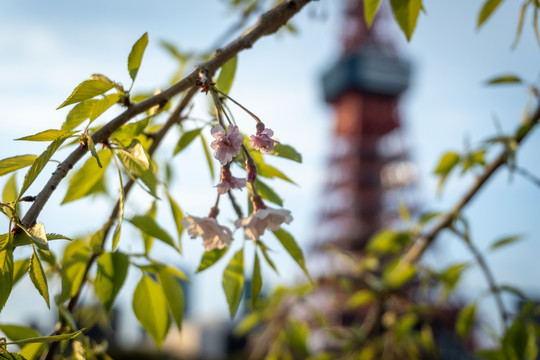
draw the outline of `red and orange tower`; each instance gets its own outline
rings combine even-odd
[[[342,53],[339,60],[323,77],[324,99],[331,104],[335,112],[332,153],[329,164],[327,182],[324,189],[324,199],[320,216],[321,229],[318,233],[318,242],[330,242],[345,250],[361,251],[370,237],[384,225],[396,218],[397,204],[404,191],[414,180],[415,168],[407,159],[407,153],[404,145],[398,109],[399,98],[409,85],[410,64],[398,57],[385,24],[387,11],[381,9],[369,30],[364,20],[362,0],[348,0],[342,39]]]

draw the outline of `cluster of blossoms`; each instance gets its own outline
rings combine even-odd
[[[232,189],[241,189],[250,183],[254,194],[251,199],[254,211],[249,217],[236,220],[235,224],[236,228],[244,228],[246,239],[258,240],[267,228],[271,230],[277,230],[284,223],[289,224],[293,219],[289,210],[268,208],[257,193],[253,184],[256,180],[257,169],[254,161],[244,146],[245,159],[246,179],[233,177],[230,168],[233,159],[238,156],[243,146],[244,138],[236,125],[230,125],[226,130],[220,123],[210,130],[214,140],[210,145],[214,152],[213,156],[221,163],[221,172],[220,181],[217,187],[218,196],[228,193]],[[182,219],[182,224],[187,230],[192,239],[200,236],[203,240],[203,244],[206,251],[228,247],[232,240],[232,231],[227,227],[218,224],[216,218],[219,211],[216,203],[207,217],[202,218],[189,215]],[[257,119],[257,128],[256,135],[251,135],[250,146],[262,153],[270,153],[278,142],[272,138],[273,130],[264,127],[265,125]],[[204,92],[212,91],[212,82],[206,88],[202,87]]]

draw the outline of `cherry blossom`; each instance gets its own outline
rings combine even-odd
[[[250,146],[264,153],[268,153],[273,150],[275,144],[279,144],[279,142],[271,138],[275,133],[270,129],[266,128],[261,131],[257,130],[257,135],[250,135],[251,139],[249,142]]]
[[[257,210],[247,218],[241,219],[235,221],[235,226],[239,228],[243,227],[245,232],[245,238],[255,240],[259,239],[264,233],[267,228],[273,231],[278,230],[283,223],[289,224],[293,219],[290,211],[285,209],[277,209],[266,207]]]
[[[211,135],[216,139],[211,143],[211,147],[214,151],[214,157],[223,165],[231,162],[234,157],[238,155],[241,145],[243,144],[244,136],[239,133],[237,126],[229,126],[227,132],[225,130],[220,124],[211,129]]]
[[[222,166],[220,182],[217,186],[218,193],[223,194],[227,193],[230,189],[242,189],[246,184],[246,179],[239,178],[233,177],[230,171],[230,164]]]
[[[233,239],[232,232],[228,227],[219,225],[217,222],[216,218],[211,216],[202,218],[189,215],[184,217],[181,221],[182,224],[187,230],[192,239],[200,236],[203,240],[203,245],[206,251],[210,251],[214,249],[220,249],[228,247]]]

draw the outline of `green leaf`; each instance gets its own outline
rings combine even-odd
[[[490,79],[485,82],[486,85],[490,85],[509,84],[520,84],[524,81],[521,78],[515,75],[511,74],[504,74],[506,75],[501,75]]]
[[[11,292],[12,288],[14,284],[14,274],[13,253],[12,244],[11,233],[0,235],[0,313],[3,308]]]
[[[142,134],[146,127],[148,126],[150,118],[148,117],[141,120],[131,123],[124,125],[114,132],[111,136],[111,138],[117,138],[121,143],[127,142],[131,142],[135,138]]]
[[[145,152],[143,147],[139,140],[134,139],[128,147],[124,149],[120,149],[119,152],[128,157],[140,166],[142,169],[147,170],[150,168],[150,165],[148,157]]]
[[[72,239],[63,235],[51,233],[52,234],[45,234],[45,230],[42,223],[38,223],[28,230],[21,228],[22,232],[17,232],[14,237],[13,245],[16,247],[27,245],[34,243],[41,249],[48,250],[48,241],[55,240],[67,240],[71,241]]]
[[[399,288],[413,278],[416,272],[414,265],[399,261],[391,265],[384,271],[383,278],[385,282],[389,287],[394,289]]]
[[[109,82],[102,80],[85,80],[76,87],[72,93],[57,109],[59,109],[68,105],[78,103],[85,100],[90,99],[98,95],[100,95],[106,92],[114,87],[114,83]]]
[[[257,240],[256,245],[260,248],[263,255],[267,263],[276,273],[277,274],[279,274],[277,268],[272,260],[269,256],[268,253],[269,248],[260,240]]]
[[[134,81],[138,73],[142,60],[144,53],[148,43],[148,33],[144,33],[134,44],[130,53],[128,57],[128,69],[131,79]]]
[[[26,174],[24,179],[23,184],[19,193],[19,200],[24,193],[30,186],[48,162],[52,156],[65,140],[69,137],[71,133],[67,133],[62,135],[51,143],[43,153],[37,158],[35,160]]]
[[[224,248],[222,249],[214,249],[210,251],[206,251],[204,252],[199,266],[196,272],[197,273],[198,273],[214,265],[218,260],[222,258],[225,253],[227,252],[228,248]]]
[[[26,358],[19,354],[15,353],[6,353],[0,352],[0,360],[27,360]]]
[[[456,320],[456,334],[462,338],[466,338],[470,332],[474,324],[475,315],[476,309],[476,303],[471,303],[461,309]]]
[[[175,155],[185,149],[200,133],[203,128],[197,128],[183,133],[178,142],[175,148],[173,155]]]
[[[17,198],[18,192],[16,181],[16,174],[12,174],[12,175],[5,184],[4,187],[2,194],[2,202],[7,203],[15,202]],[[18,208],[18,203],[17,205],[16,212],[19,213]]]
[[[295,161],[295,162],[302,163],[302,155],[299,153],[292,147],[288,145],[280,144],[276,144],[273,150],[268,154],[284,158]]]
[[[129,266],[129,257],[121,252],[108,252],[100,256],[97,263],[97,273],[95,283],[95,289],[97,294],[107,311],[111,309],[115,299],[118,293],[122,287],[126,278]]]
[[[447,152],[440,158],[439,163],[433,173],[439,176],[439,180],[438,191],[440,192],[449,173],[453,170],[460,160],[460,155],[455,152]]]
[[[442,301],[447,301],[448,297],[453,291],[461,279],[463,272],[468,269],[470,265],[467,263],[458,263],[449,266],[440,273],[439,272],[438,277],[442,283],[442,289],[440,297]]]
[[[132,218],[127,220],[131,223],[145,233],[160,240],[174,248],[178,251],[173,239],[167,232],[167,231],[160,227],[157,223],[151,216],[147,215],[137,215]]]
[[[81,330],[74,332],[66,334],[50,336],[45,336],[30,338],[9,342],[7,342],[7,345],[17,345],[33,343],[47,343],[60,341],[73,339],[82,333],[86,329],[81,329]]]
[[[276,177],[296,185],[297,184],[293,181],[282,172],[276,168],[268,164],[259,162],[259,163],[255,164],[257,165],[257,175],[264,177],[271,178],[276,178]]]
[[[212,182],[215,178],[215,174],[214,165],[213,159],[210,153],[208,145],[204,137],[201,133],[199,133],[199,137],[200,137],[204,152],[210,172]]]
[[[239,249],[230,261],[223,274],[222,285],[228,302],[231,319],[233,318],[239,306],[242,295],[244,284],[244,264],[243,249]]]
[[[0,160],[0,176],[2,176],[17,170],[31,165],[37,159],[37,155],[20,155]]]
[[[411,238],[409,233],[403,232],[396,232],[390,229],[386,229],[375,234],[369,242],[367,248],[368,251],[373,252],[380,254],[385,254],[396,253],[400,251],[407,245],[411,242]]]
[[[77,293],[81,285],[90,255],[90,249],[85,243],[79,240],[75,240],[66,246],[63,256],[61,272],[62,284],[62,290],[60,296],[60,302],[72,297]]]
[[[510,293],[524,300],[528,299],[527,298],[523,292],[519,289],[513,286],[507,285],[501,285],[500,287],[499,285],[499,289],[502,293],[502,291]]]
[[[101,169],[103,167],[100,161],[99,156],[96,149],[95,144],[91,136],[87,134],[86,135],[87,144],[89,151],[90,151],[92,156],[96,159],[98,165]]]
[[[117,224],[113,233],[112,247],[113,251],[116,247],[120,239],[122,222],[123,222],[124,212],[124,187],[122,179],[122,176],[118,162],[116,158],[114,158],[116,164],[119,181],[119,189],[118,212],[118,219]]]
[[[372,302],[376,297],[373,291],[368,289],[362,289],[357,291],[348,299],[346,304],[346,308],[353,309],[355,309],[366,305]]]
[[[21,340],[29,338],[35,338],[40,336],[39,332],[34,329],[30,327],[10,324],[0,324],[0,331],[2,331],[9,340],[16,341]]]
[[[489,250],[492,251],[496,250],[507,245],[509,245],[517,242],[523,239],[524,239],[524,235],[515,235],[513,236],[505,237],[495,242],[490,246]]]
[[[404,33],[409,42],[415,29],[418,17],[420,11],[423,7],[422,0],[390,0],[391,6],[395,17],[401,29]]]
[[[479,29],[488,19],[494,12],[502,2],[504,0],[487,0],[482,7],[478,16],[477,21],[477,29]]]
[[[237,56],[234,57],[227,61],[221,68],[220,73],[216,82],[216,87],[221,91],[228,94],[232,86],[236,72],[237,64]]]
[[[122,149],[118,149],[116,154],[127,172],[141,179],[148,188],[148,190],[144,189],[144,190],[149,192],[153,196],[157,198],[156,192],[157,180],[153,171],[153,167],[150,162],[150,160],[139,141],[140,140],[134,139],[128,148]]]
[[[89,118],[94,105],[98,100],[90,99],[81,102],[73,107],[68,114],[65,121],[62,125],[62,130],[70,131],[78,126],[87,119]]]
[[[60,130],[52,129],[50,130],[46,130],[33,135],[27,136],[20,138],[14,140],[23,141],[53,141],[62,136],[69,134],[70,135],[74,133],[64,130]]]
[[[70,179],[68,189],[62,203],[63,204],[80,199],[90,194],[93,187],[102,179],[111,160],[111,155],[110,151],[105,149],[100,151],[97,153],[103,166],[100,168],[94,158],[89,158],[80,169],[75,172]]]
[[[312,280],[307,269],[302,251],[291,234],[286,231],[282,229],[277,230],[272,232],[285,249],[300,267],[303,271],[308,279],[312,282]]]
[[[174,219],[177,230],[178,238],[178,247],[181,253],[182,246],[181,237],[184,230],[184,228],[181,222],[184,216],[182,211],[179,206],[169,192],[167,191],[166,193],[168,198],[171,209],[172,214]]]
[[[259,194],[264,199],[272,202],[280,206],[283,206],[283,201],[275,191],[267,185],[261,181],[260,181],[258,177],[257,178],[255,182],[255,186]]]
[[[157,347],[161,348],[162,343],[167,333],[169,326],[167,308],[167,301],[162,288],[154,281],[150,277],[143,275],[134,292],[132,305],[136,317],[145,330],[151,335],[155,342]]]
[[[28,259],[23,259],[25,260],[21,260],[15,261],[14,266],[14,276],[13,274],[14,285],[23,277],[28,270],[30,262],[30,260]]]
[[[100,116],[103,113],[120,100],[121,94],[117,93],[113,93],[108,95],[101,99],[95,101],[89,113],[90,123]]]
[[[48,286],[46,277],[45,272],[43,268],[39,258],[34,247],[33,248],[33,253],[30,264],[29,269],[29,274],[32,281],[35,287],[45,300],[48,307],[50,310],[50,302],[49,297]]]
[[[252,281],[251,288],[251,292],[252,308],[255,309],[259,295],[261,291],[263,283],[261,273],[259,258],[256,252],[255,253],[255,257],[253,269]]]
[[[176,272],[171,271],[172,267],[168,266],[164,267],[161,267],[158,272],[159,279],[164,293],[167,300],[168,307],[179,330],[182,328],[182,323],[184,307],[184,300],[182,287],[180,283],[180,278],[176,276]]]
[[[363,1],[364,5],[364,16],[368,27],[371,27],[372,22],[378,10],[381,0],[365,0]]]

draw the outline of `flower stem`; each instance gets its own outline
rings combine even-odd
[[[230,100],[238,106],[243,110],[249,114],[250,116],[254,118],[257,123],[261,122],[261,121],[257,116],[242,105],[229,96],[225,93],[221,91],[215,87],[210,88],[218,92]]]

